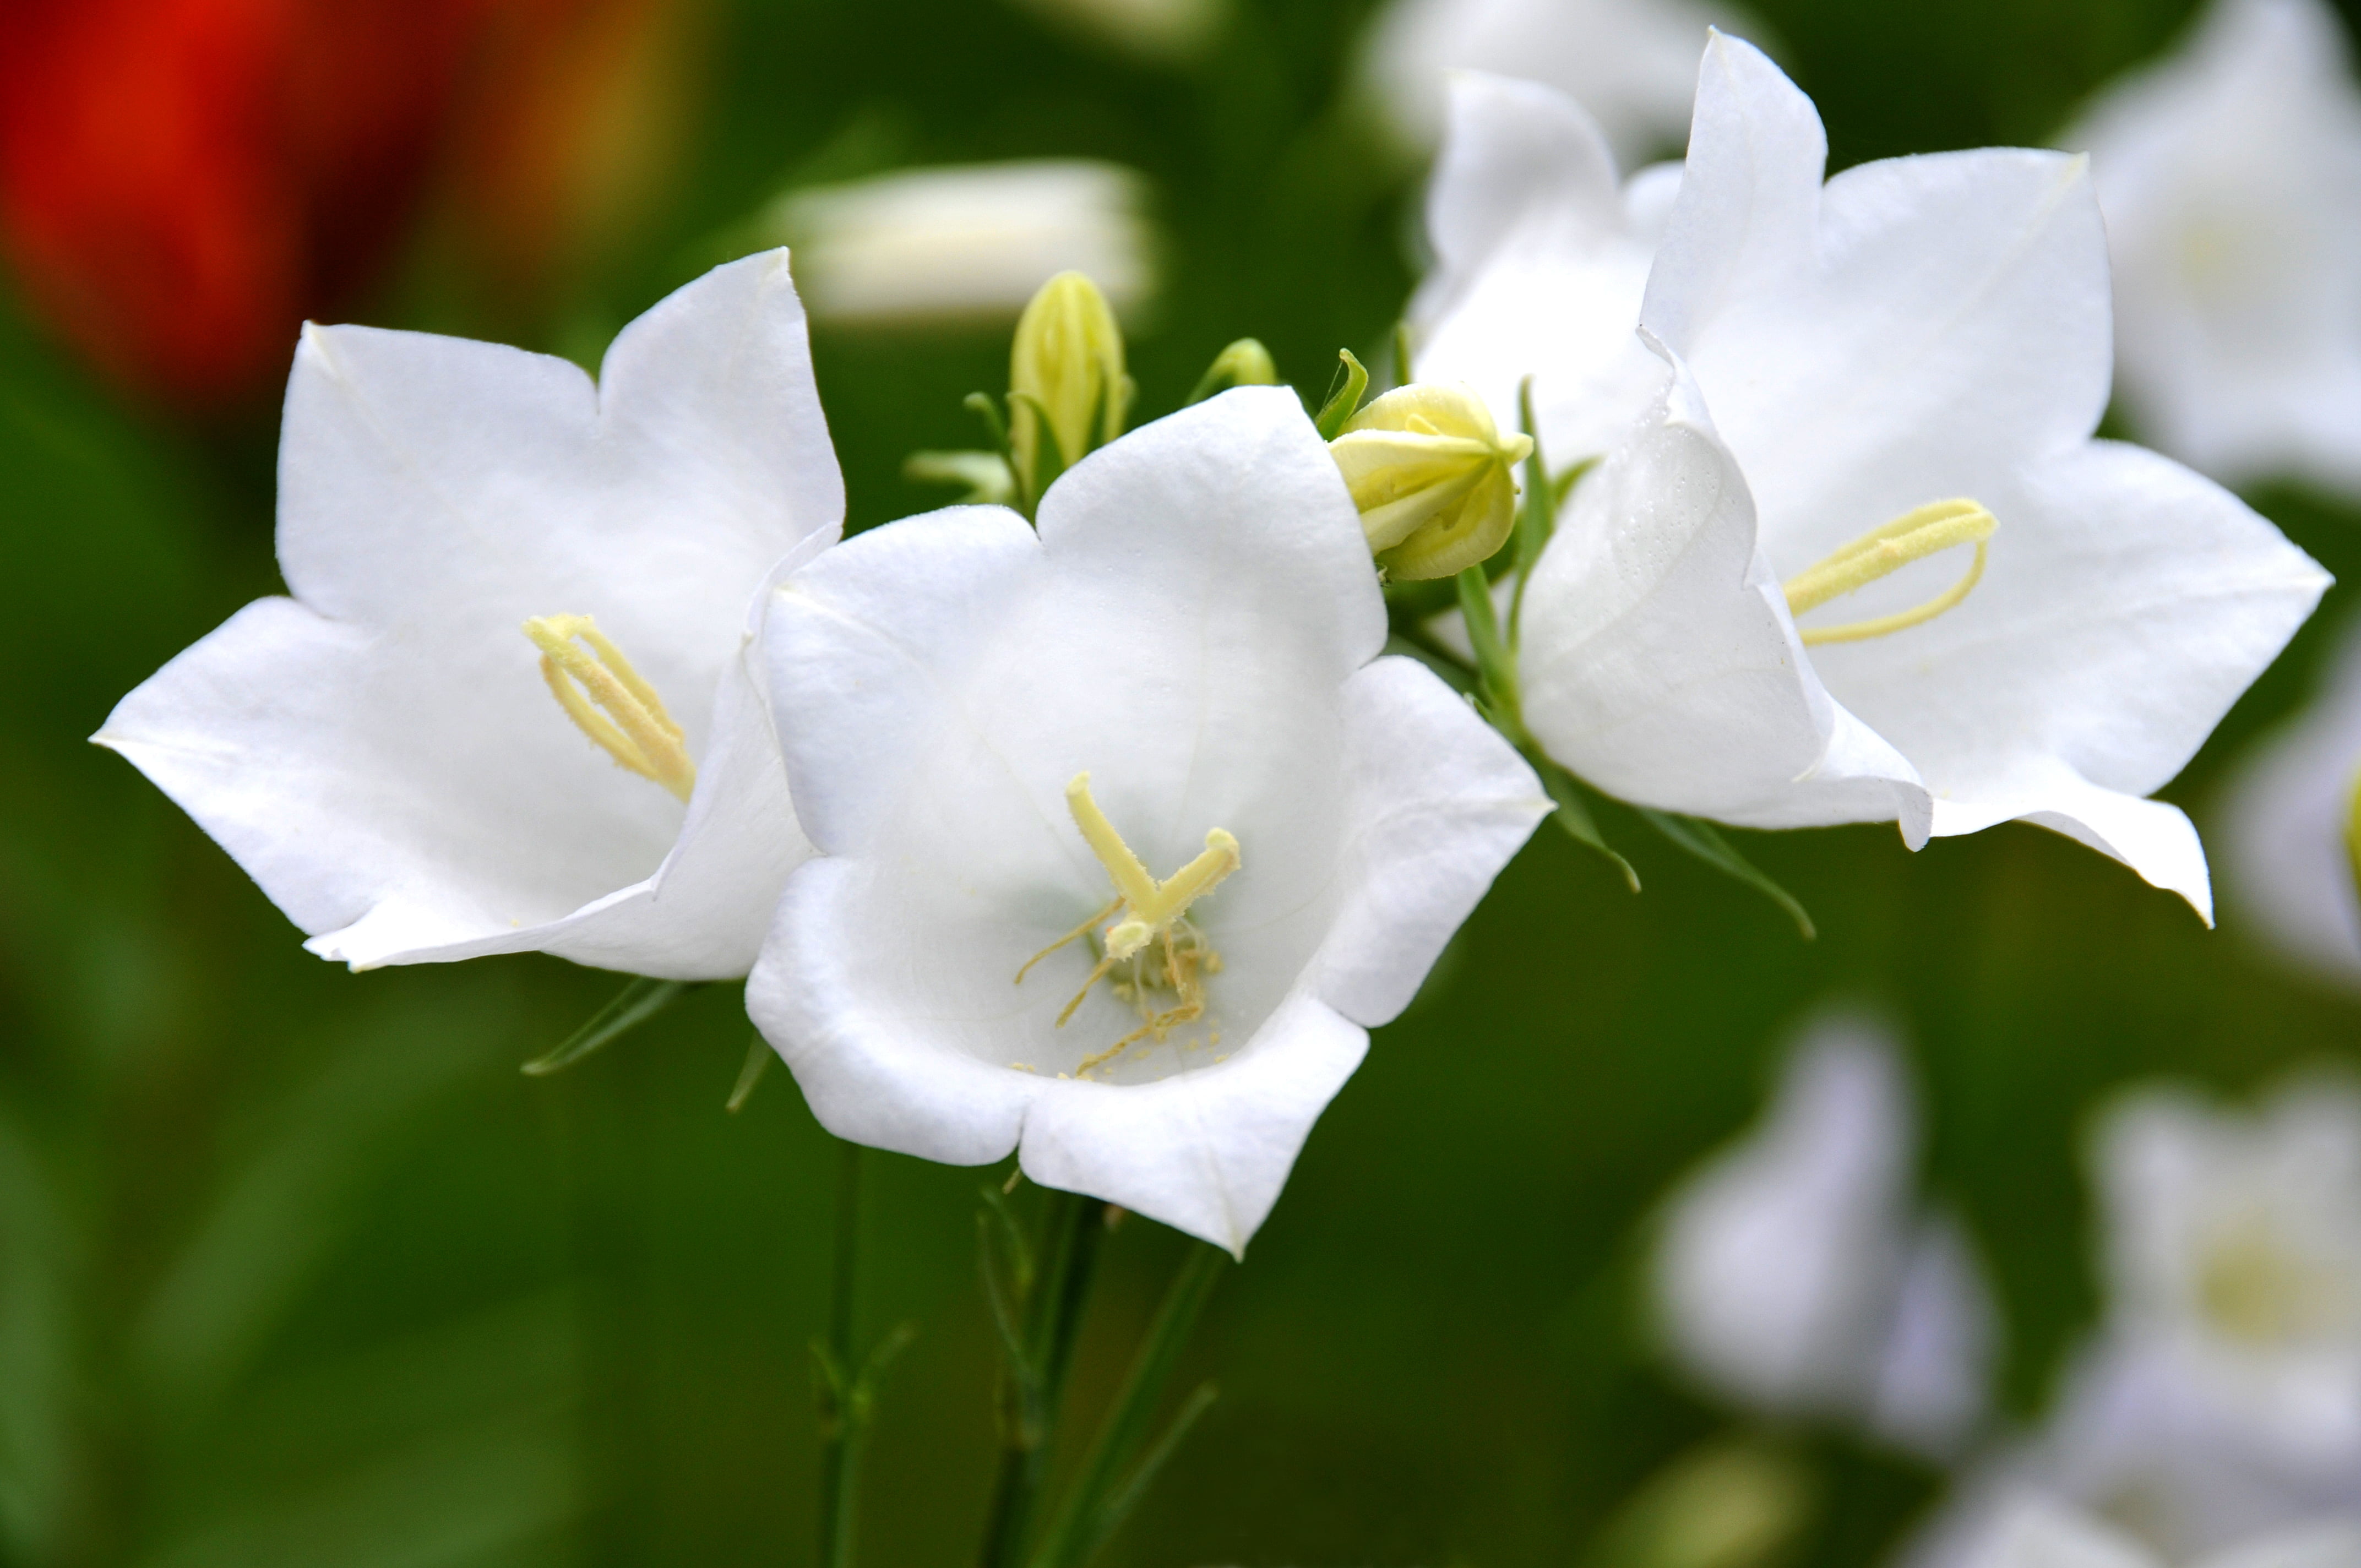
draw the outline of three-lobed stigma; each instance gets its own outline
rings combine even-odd
[[[1875,582],[1904,566],[1945,550],[1972,543],[1975,552],[1968,570],[1949,589],[1914,608],[1889,615],[1828,626],[1797,629],[1806,646],[1880,638],[1930,620],[1961,603],[1980,580],[1987,562],[1988,543],[1998,527],[1993,513],[1973,499],[1956,499],[1925,504],[1864,534],[1786,581],[1784,587],[1791,615],[1798,618],[1818,606]]]
[[[555,697],[578,728],[624,768],[663,785],[685,803],[693,793],[697,771],[687,752],[682,728],[671,718],[659,695],[588,615],[563,614],[528,619],[522,630],[541,652],[540,668]]]
[[[1099,981],[1115,974],[1115,993],[1138,1010],[1143,1025],[1103,1051],[1086,1057],[1075,1070],[1077,1079],[1114,1060],[1130,1047],[1148,1037],[1162,1041],[1171,1028],[1200,1019],[1205,1012],[1203,979],[1221,970],[1221,959],[1186,916],[1190,907],[1238,869],[1241,861],[1237,839],[1219,827],[1206,833],[1204,850],[1161,883],[1152,876],[1093,800],[1087,771],[1073,777],[1065,791],[1070,812],[1085,840],[1106,870],[1117,895],[1083,922],[1027,960],[1015,977],[1018,985],[1039,961],[1083,937],[1096,935],[1102,957],[1056,1022],[1062,1028]],[[1172,1005],[1158,1006],[1151,994],[1169,993]]]

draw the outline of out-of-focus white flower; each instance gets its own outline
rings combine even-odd
[[[1830,1022],[1813,1028],[1793,1053],[1774,1102],[1758,1127],[1688,1179],[1670,1201],[1654,1263],[1654,1293],[1670,1347],[1697,1377],[1728,1397],[1774,1416],[1853,1420],[1907,1447],[1940,1453],[1956,1446],[1982,1415],[1995,1339],[1995,1317],[1960,1231],[1946,1218],[1921,1215],[1914,1192],[1912,1109],[1890,1042],[1860,1023]]]
[[[1201,57],[1221,35],[1234,10],[1234,0],[1011,0],[1016,5],[1060,28],[1150,63],[1182,64]]]
[[[2210,885],[2196,833],[2177,808],[2143,797],[2169,780],[2310,610],[2328,578],[2266,521],[2216,485],[2149,452],[2091,438],[2107,397],[2109,326],[2104,236],[2081,160],[2043,152],[1989,150],[1867,163],[1824,182],[1825,137],[1812,104],[1752,46],[1717,35],[1707,49],[1689,155],[1647,286],[1641,323],[1671,367],[1664,392],[1598,471],[1584,479],[1527,587],[1520,661],[1525,723],[1552,758],[1603,790],[1639,804],[1762,828],[1897,819],[1909,844],[2026,818],[2111,853],[2211,916]],[[1813,613],[1841,597],[1850,614]]]
[[[2105,1222],[2110,1335],[2156,1354],[2219,1421],[2301,1465],[2345,1469],[2361,1486],[2361,1098],[2345,1087],[2313,1081],[2292,1084],[2254,1113],[2218,1109],[2186,1092],[2162,1089],[2135,1091],[2105,1115],[2093,1146]]]
[[[489,344],[350,326],[305,329],[290,381],[280,455],[278,557],[291,596],[253,602],[123,699],[94,740],[126,755],[221,843],[326,956],[361,968],[538,949],[594,965],[680,979],[734,978],[751,965],[785,873],[807,855],[755,678],[741,654],[759,626],[766,576],[827,548],[841,528],[842,486],[811,374],[802,313],[781,251],[724,266],[664,301],[616,337],[595,384],[571,363]]]
[[[1428,194],[1425,224],[1434,259],[1408,312],[1417,374],[1423,380],[1467,383],[1482,396],[1504,429],[1518,429],[1520,386],[1530,375],[1536,424],[1548,460],[1556,468],[1602,455],[1620,440],[1664,381],[1664,367],[1636,335],[1641,303],[1655,247],[1679,187],[1679,165],[1658,165],[1619,185],[1616,162],[1590,116],[1560,92],[1505,77],[1463,71],[1450,85],[1449,130]]]
[[[815,320],[870,324],[1014,318],[1049,278],[1070,269],[1088,274],[1120,312],[1147,302],[1156,286],[1154,236],[1144,213],[1145,181],[1122,166],[1088,160],[1041,160],[902,170],[855,182],[795,191],[778,202],[764,223],[795,246],[796,275]]]
[[[2120,390],[2143,435],[2160,448],[2230,483],[2283,472],[2361,493],[2361,106],[2336,15],[2318,0],[2218,0],[2176,56],[2111,88],[2063,142],[2091,151],[2113,258]]]
[[[1358,67],[1362,92],[1406,143],[1422,150],[1434,143],[1444,129],[1447,77],[1455,70],[1473,70],[1543,82],[1574,97],[1598,123],[1618,156],[1630,162],[1679,149],[1697,83],[1697,57],[1712,24],[1748,33],[1756,31],[1737,6],[1691,0],[1394,0],[1378,14],[1363,43]]]
[[[829,552],[777,593],[763,646],[795,800],[819,854],[790,881],[747,994],[751,1013],[795,1073],[819,1121],[840,1136],[953,1164],[1018,1156],[1034,1180],[1123,1204],[1235,1251],[1264,1220],[1314,1119],[1366,1053],[1367,1029],[1396,1015],[1496,873],[1549,808],[1539,782],[1512,749],[1422,664],[1385,656],[1386,614],[1358,516],[1327,448],[1290,389],[1242,387],[1140,429],[1087,455],[1047,490],[1035,532],[1005,510],[959,508],[891,524]]]
[[[2313,972],[2347,986],[2361,987],[2361,894],[2356,894],[2354,823],[2356,784],[2361,784],[2361,626],[2346,631],[2321,691],[2307,707],[2260,742],[2227,788],[2224,815],[2226,869],[2238,914],[2273,948]]]
[[[2274,1530],[2196,1556],[2161,1552],[2152,1543],[2092,1512],[2065,1505],[2035,1492],[2010,1498],[1981,1541],[1960,1558],[1957,1568],[2361,1568],[2361,1525],[2343,1520],[2324,1520]]]

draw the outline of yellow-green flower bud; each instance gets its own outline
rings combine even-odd
[[[1506,542],[1514,525],[1518,489],[1512,471],[1532,451],[1532,440],[1521,434],[1503,436],[1479,396],[1465,386],[1415,384],[1382,395],[1356,414],[1331,444],[1378,562],[1396,581],[1448,577],[1491,556]]]
[[[1123,338],[1110,305],[1091,280],[1076,270],[1055,276],[1036,293],[1017,323],[1011,356],[1010,439],[1019,483],[1036,499],[1048,480],[1093,448],[1113,440],[1121,432],[1132,389],[1126,371]],[[1049,447],[1043,450],[1043,427],[1046,421]]]

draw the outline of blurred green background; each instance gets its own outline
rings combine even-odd
[[[271,397],[192,415],[108,390],[19,307],[0,326],[0,521],[7,566],[0,647],[0,1562],[38,1565],[765,1564],[807,1561],[816,1453],[807,1344],[825,1317],[833,1151],[783,1073],[724,1115],[749,1031],[733,988],[708,988],[640,1034],[552,1080],[516,1072],[611,996],[618,980],[537,957],[355,976],[321,963],[224,854],[123,762],[83,744],[118,696],[249,598],[271,591]],[[2025,826],[1905,853],[1889,828],[1738,837],[1819,919],[1806,946],[1773,907],[1609,818],[1649,883],[1640,897],[1557,834],[1538,835],[1318,1126],[1272,1219],[1215,1298],[1182,1374],[1216,1377],[1223,1398],[1108,1557],[1120,1564],[1576,1564],[1634,1486],[1728,1420],[1662,1367],[1633,1305],[1636,1241],[1668,1180],[1753,1114],[1786,1027],[1826,998],[1881,1008],[1908,1038],[1927,1104],[1927,1182],[1964,1208],[2007,1310],[2007,1405],[2030,1415],[2093,1306],[2078,1126],[2112,1085],[2164,1071],[2243,1087],[2299,1060],[2356,1056],[2355,1008],[2279,972],[2116,864]],[[1357,0],[1250,0],[1194,64],[1131,64],[994,3],[728,1],[682,12],[668,154],[626,213],[516,283],[492,281],[436,203],[357,319],[500,338],[588,357],[788,181],[909,164],[1086,154],[1143,170],[1169,242],[1159,305],[1132,339],[1141,418],[1170,409],[1224,341],[1253,333],[1316,392],[1338,346],[1378,345],[1406,296],[1416,174],[1344,108],[1345,60],[1367,11]],[[1887,154],[2045,139],[2109,73],[2162,47],[2189,9],[2177,0],[1761,0],[1781,59],[1822,107],[1837,167]],[[863,1559],[890,1566],[970,1561],[993,1464],[992,1349],[973,1257],[979,1173],[872,1156],[863,1334],[907,1320],[918,1335],[888,1378],[870,1464]],[[962,394],[1005,385],[1005,327],[955,333],[821,331],[814,352],[858,528],[939,502],[898,477],[909,449],[975,444]],[[1936,1485],[1909,1463],[1806,1432],[1819,1497],[1796,1562],[1872,1562]],[[1115,1236],[1075,1382],[1084,1409],[1104,1400],[1178,1255],[1178,1237],[1136,1220]],[[2204,820],[2224,760],[2304,696],[2344,587],[2167,795]],[[2361,582],[2361,517],[2300,494],[2251,498],[2342,579]]]

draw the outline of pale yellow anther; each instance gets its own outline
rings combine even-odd
[[[1204,850],[1164,883],[1153,878],[1099,808],[1090,792],[1088,772],[1077,774],[1065,789],[1069,808],[1081,832],[1108,872],[1129,916],[1106,932],[1107,957],[1117,961],[1132,957],[1154,938],[1166,933],[1195,900],[1204,895],[1240,866],[1239,848],[1234,836],[1217,827],[1207,833]]]
[[[523,633],[542,651],[541,670],[554,696],[577,726],[622,767],[659,784],[686,802],[693,792],[697,772],[686,748],[683,729],[670,717],[660,696],[588,615],[562,614],[526,620]]]
[[[1056,1021],[1061,1026],[1071,1019],[1095,983],[1126,962],[1128,978],[1116,983],[1117,994],[1137,1006],[1144,1024],[1105,1050],[1088,1056],[1075,1069],[1078,1078],[1118,1059],[1126,1048],[1148,1037],[1162,1041],[1171,1028],[1202,1016],[1205,1006],[1202,977],[1221,970],[1220,959],[1186,918],[1187,911],[1241,865],[1240,849],[1235,836],[1218,828],[1207,832],[1204,850],[1162,883],[1153,876],[1096,805],[1085,773],[1077,774],[1065,789],[1069,808],[1082,834],[1108,873],[1117,896],[1087,920],[1028,959],[1015,977],[1019,984],[1036,963],[1119,916],[1099,934],[1103,956]],[[1177,1004],[1159,1012],[1146,998],[1148,989],[1170,990]]]
[[[1975,501],[1960,498],[1924,505],[1868,532],[1787,580],[1784,590],[1792,615],[1798,617],[1821,605],[1875,582],[1907,565],[1949,549],[1972,543],[1975,552],[1968,570],[1949,589],[1912,609],[1883,616],[1830,626],[1797,629],[1805,645],[1859,641],[1887,635],[1927,621],[1962,602],[1980,579],[1986,565],[1988,543],[1998,525],[1993,512]]]

